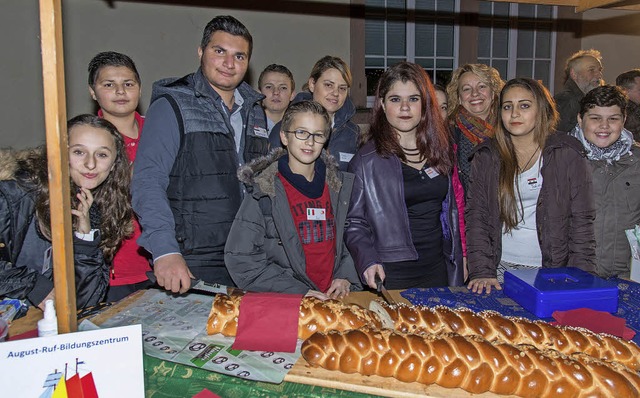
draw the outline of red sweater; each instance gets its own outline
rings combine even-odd
[[[333,271],[336,252],[335,231],[335,223],[329,190],[326,183],[321,197],[312,200],[300,192],[284,178],[278,175],[285,189],[295,227],[298,233],[304,251],[306,266],[306,274],[321,292],[326,292],[329,288],[333,279]]]

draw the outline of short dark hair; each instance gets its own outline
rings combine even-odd
[[[258,82],[258,88],[261,89],[264,76],[268,73],[272,72],[276,73],[280,73],[286,75],[290,79],[291,83],[291,90],[294,91],[295,89],[295,81],[292,72],[285,66],[277,64],[270,64],[262,71],[259,77]]]
[[[606,85],[597,87],[588,92],[580,101],[580,117],[582,118],[588,110],[597,106],[600,107],[604,107],[619,106],[622,114],[626,117],[626,111],[628,98],[624,92],[619,87],[610,85]]]
[[[205,26],[201,42],[201,49],[205,50],[215,32],[222,31],[235,36],[240,36],[248,42],[249,46],[249,50],[248,57],[251,57],[253,42],[252,37],[248,29],[238,20],[232,16],[224,15],[220,16],[216,16]]]
[[[108,51],[106,52],[100,52],[92,58],[88,66],[88,82],[89,86],[94,87],[100,70],[104,67],[110,66],[119,67],[125,67],[131,70],[135,75],[137,83],[141,84],[140,76],[133,60],[128,56],[124,54],[112,51]]]
[[[626,89],[631,89],[634,84],[635,86],[635,78],[640,77],[640,69],[633,69],[620,74],[616,79],[616,85],[622,87]]]
[[[317,102],[310,100],[305,100],[290,105],[286,110],[281,121],[281,131],[288,131],[291,127],[294,117],[299,114],[309,112],[321,116],[325,122],[325,129],[324,133],[328,139],[331,128],[331,119],[325,108]]]

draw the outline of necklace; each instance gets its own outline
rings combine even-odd
[[[518,168],[520,172],[521,173],[527,170],[530,164],[540,148],[537,146],[535,150],[529,159],[523,167],[518,166]]]

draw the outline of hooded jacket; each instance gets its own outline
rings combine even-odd
[[[542,267],[577,267],[589,272],[595,272],[595,241],[594,228],[595,210],[591,172],[582,146],[578,140],[563,133],[557,133],[549,136],[542,151],[543,163],[541,171],[543,181],[536,208],[536,224],[538,239],[542,255]],[[467,194],[465,221],[467,230],[467,253],[470,279],[485,278],[496,278],[496,270],[502,255],[502,241],[503,227],[500,217],[498,193],[500,158],[494,137],[477,146],[472,156],[470,185]]]
[[[288,153],[283,148],[273,149],[268,155],[238,169],[238,178],[245,183],[250,194],[245,197],[231,228],[225,249],[225,264],[234,281],[240,288],[252,291],[265,291],[304,294],[310,290],[320,290],[306,274],[306,262],[303,248],[290,209],[284,186],[278,177],[278,159]],[[362,290],[351,258],[343,239],[345,221],[353,182],[353,174],[339,172],[335,159],[323,151],[322,158],[326,165],[326,180],[330,193],[336,228],[336,253],[333,271],[333,279],[345,279],[351,282],[351,290]]]
[[[356,112],[355,106],[347,95],[344,105],[334,114],[334,121],[327,147],[328,152],[338,161],[340,171],[347,171],[349,162],[357,150],[360,131],[359,126],[351,121]],[[280,138],[281,122],[279,122],[272,129],[269,136],[269,141],[272,148],[279,148],[282,146]],[[295,103],[307,100],[313,100],[313,93],[304,91],[297,94],[291,103]]]
[[[35,201],[39,188],[28,177],[35,171],[28,168],[25,158],[35,155],[44,157],[44,150],[14,152],[0,151],[0,297],[9,297],[19,299],[27,299],[36,307],[53,289],[53,273],[51,267],[43,267],[44,263],[18,267],[16,263],[21,255],[34,250],[51,247],[51,242],[40,233],[34,234],[30,245],[26,239],[30,232],[38,228],[38,221],[35,212]],[[109,282],[109,267],[100,248],[100,234],[96,233],[93,241],[84,241],[74,236],[73,240],[75,267],[76,301],[78,309],[98,304],[105,297]],[[45,252],[40,253],[27,253],[32,257],[45,259]],[[38,163],[46,168],[46,160]],[[94,221],[92,216],[92,228],[96,228]]]

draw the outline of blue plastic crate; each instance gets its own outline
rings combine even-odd
[[[562,311],[580,308],[587,308],[614,313],[618,311],[618,288],[617,284],[592,275],[577,268],[568,267],[566,268],[547,268],[512,270],[505,272],[504,283],[504,293],[526,309],[539,317],[550,317],[554,311]]]

